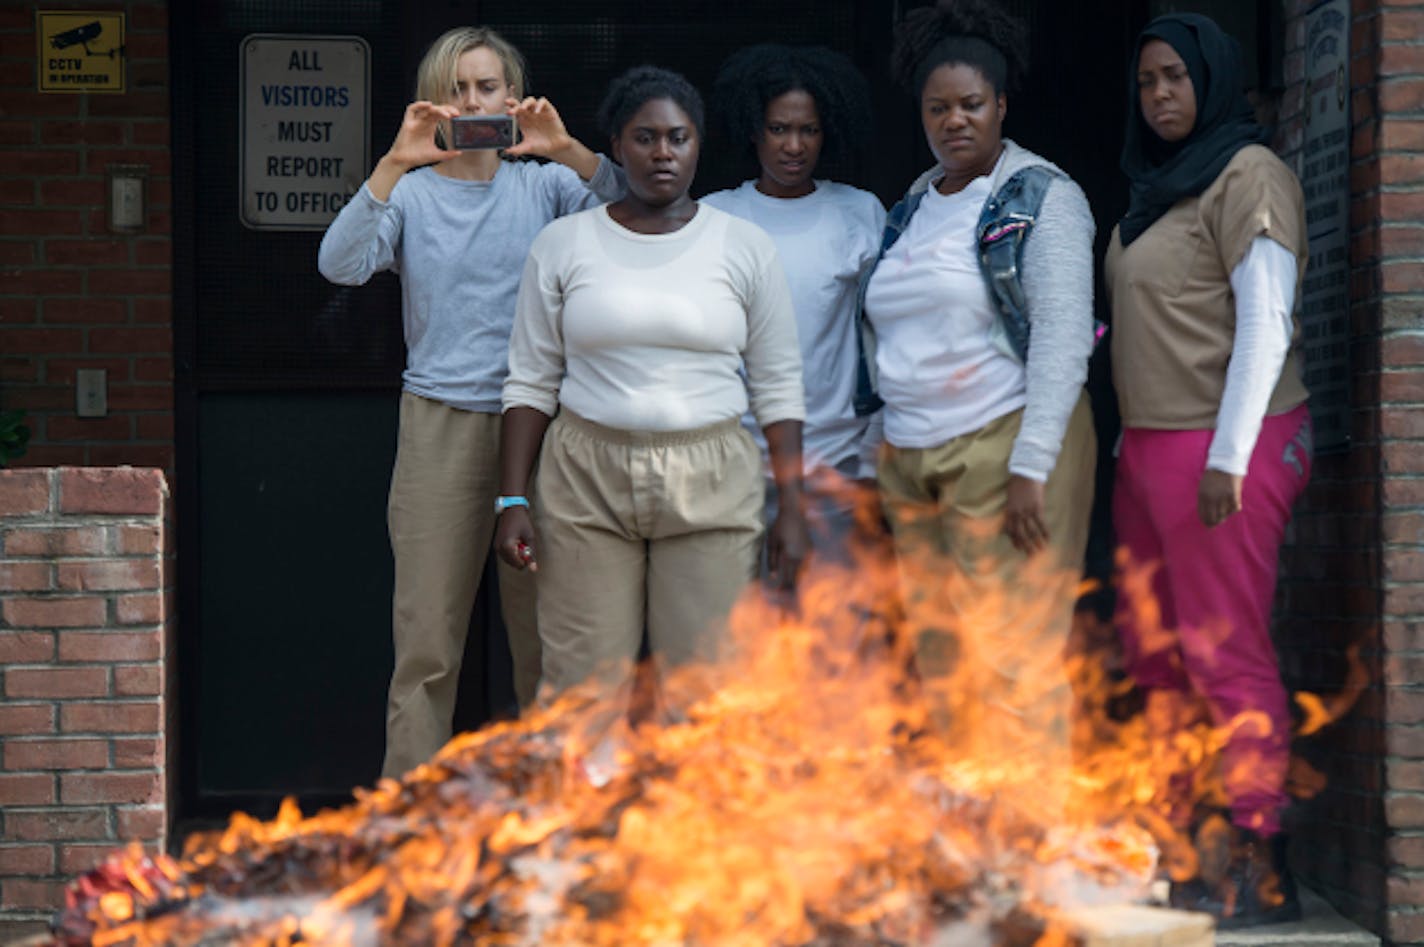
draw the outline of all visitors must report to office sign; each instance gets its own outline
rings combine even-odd
[[[254,34],[244,38],[241,51],[240,219],[252,230],[323,230],[366,179],[369,163],[369,46],[361,37]]]

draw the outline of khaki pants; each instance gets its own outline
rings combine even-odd
[[[398,450],[389,496],[388,525],[395,564],[393,623],[395,666],[389,691],[384,776],[396,777],[429,758],[450,739],[458,679],[474,600],[491,546],[494,524],[493,501],[498,492],[501,415],[464,411],[405,392],[401,398]],[[514,661],[515,691],[522,706],[532,702],[538,682],[539,660],[532,576],[499,564],[500,601]]]
[[[1012,412],[975,431],[929,449],[884,448],[878,478],[901,573],[902,594],[916,659],[934,719],[958,751],[985,763],[1012,758],[1027,779],[1036,781],[1034,805],[1061,807],[1068,768],[1071,697],[1063,661],[1085,552],[1094,485],[1096,441],[1088,399],[1084,393],[1074,409],[1056,465],[1046,484],[1045,517],[1051,544],[1030,558],[1015,549],[1003,529],[1009,457],[1023,411]]]
[[[599,672],[615,685],[626,683],[630,663],[637,658],[645,626],[654,660],[665,665],[716,658],[726,617],[754,574],[761,535],[762,481],[758,449],[736,419],[693,431],[664,433],[619,431],[595,424],[564,410],[549,426],[540,455],[534,511],[538,543],[538,611],[545,685],[556,693]]]

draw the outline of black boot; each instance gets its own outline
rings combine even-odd
[[[1301,912],[1296,886],[1285,861],[1285,837],[1279,834],[1264,838],[1251,831],[1232,827],[1225,833],[1209,819],[1198,832],[1197,841],[1202,870],[1198,877],[1172,886],[1170,901],[1172,908],[1210,913],[1216,917],[1219,931],[1260,925],[1284,923],[1299,920]]]

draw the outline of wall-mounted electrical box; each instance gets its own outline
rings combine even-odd
[[[147,165],[124,164],[108,165],[108,224],[111,231],[121,233],[137,233],[146,230],[147,214],[146,186],[149,169]]]
[[[76,374],[76,412],[79,417],[104,417],[108,415],[106,369],[77,369]]]

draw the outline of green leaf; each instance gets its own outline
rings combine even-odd
[[[6,466],[10,460],[25,455],[31,432],[28,426],[23,423],[25,412],[17,410],[0,412],[0,467]]]

